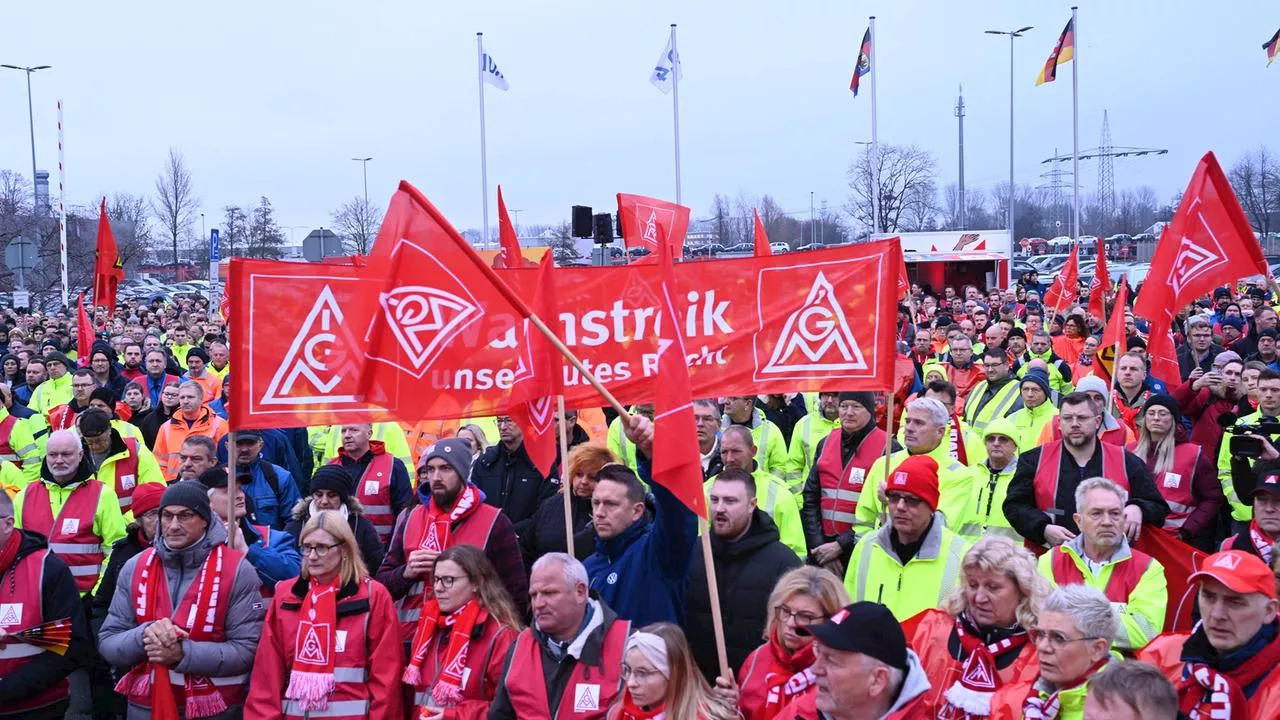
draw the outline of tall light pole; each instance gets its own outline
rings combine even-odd
[[[1016,242],[1014,222],[1015,218],[1015,201],[1016,197],[1014,171],[1014,40],[1033,28],[1033,26],[1028,26],[1012,31],[986,30],[985,34],[1008,36],[1010,41],[1010,83],[1009,174],[1008,222],[1009,234],[1009,273],[1012,278],[1012,259]]]
[[[367,163],[374,158],[370,157],[364,157],[362,158],[352,158],[353,161],[362,162],[362,168],[364,187],[364,201],[367,209],[368,203],[367,169]]]
[[[814,198],[815,193],[811,190],[810,225],[811,235],[810,244],[813,244],[817,242],[815,209]]]
[[[40,70],[51,69],[52,66],[46,65],[27,67],[3,64],[0,68],[22,71],[26,73],[27,89],[28,93],[29,117],[32,163],[33,203],[33,214],[39,211],[35,206],[38,193],[36,179],[36,161],[33,110],[31,82],[31,74]]]

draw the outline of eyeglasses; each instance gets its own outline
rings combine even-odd
[[[512,425],[516,424],[512,418],[508,417],[497,417],[495,422],[499,425]]]
[[[161,522],[167,524],[176,522],[180,524],[184,524],[188,523],[195,518],[200,516],[196,512],[189,510],[185,510],[177,513],[165,512],[161,512]]]
[[[1089,636],[1077,638],[1070,638],[1059,631],[1047,631],[1038,628],[1034,628],[1028,631],[1028,634],[1033,643],[1037,645],[1043,645],[1052,650],[1056,651],[1069,644],[1076,642],[1096,640],[1103,638]]]
[[[804,611],[797,612],[793,610],[785,605],[779,605],[775,610],[775,614],[776,620],[780,623],[784,623],[788,620],[793,620],[795,625],[800,626],[808,626],[827,619],[827,614],[817,615]]]
[[[340,545],[336,544],[316,544],[308,543],[300,546],[300,551],[303,556],[307,556],[314,554],[317,558],[322,559]]]
[[[886,502],[887,506],[892,507],[902,503],[908,508],[915,508],[924,503],[923,499],[915,495],[898,493],[886,493]]]
[[[446,590],[450,590],[459,579],[467,579],[466,576],[435,575],[433,579],[433,586],[437,585]]]
[[[623,662],[621,673],[622,680],[626,680],[634,676],[638,682],[646,682],[655,677],[662,674],[656,669],[640,668],[634,668]]]
[[[156,521],[160,516],[160,511],[157,509],[141,514],[137,519],[142,520]]]

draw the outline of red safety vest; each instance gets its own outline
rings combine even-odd
[[[1036,504],[1039,509],[1045,512],[1056,509],[1060,462],[1063,451],[1063,440],[1046,443],[1042,448],[1034,479],[1034,487]],[[1125,465],[1125,451],[1123,446],[1100,441],[1096,444],[1102,450],[1102,476],[1128,491],[1129,487]]]
[[[515,716],[524,720],[602,720],[620,691],[622,660],[627,638],[630,633],[630,623],[619,618],[613,622],[605,633],[599,666],[587,666],[580,660],[575,663],[557,707],[551,708],[542,667],[542,651],[529,628],[522,631],[517,637],[507,675],[504,681]]]
[[[123,437],[122,439],[128,451],[128,456],[115,461],[114,468],[114,488],[119,500],[122,513],[128,511],[131,506],[132,501],[131,497],[137,485],[137,477],[139,468],[138,441],[131,437]]]
[[[205,642],[223,642],[226,635],[226,614],[231,601],[231,590],[240,561],[245,556],[228,546],[224,551],[222,568],[218,582],[221,589],[220,602],[216,605],[211,633],[205,638]],[[209,680],[229,708],[243,705],[247,692],[250,675],[246,673],[234,676],[210,677]],[[177,608],[170,615],[177,625],[192,612],[191,606],[198,594],[199,582],[192,582]],[[146,567],[155,552],[155,548],[148,548],[139,555],[132,580],[132,597],[139,597],[142,592],[140,568]],[[185,676],[171,669],[168,673],[177,708],[185,708]],[[133,693],[136,684],[131,683],[130,691],[127,697],[129,703],[151,709],[151,691],[140,694]],[[197,579],[203,568],[194,568]],[[152,682],[156,680],[153,670]],[[210,562],[207,556],[205,562]]]
[[[1193,488],[1194,475],[1202,450],[1198,444],[1188,442],[1177,445],[1175,449],[1172,468],[1157,476],[1153,472],[1153,480],[1170,509],[1163,526],[1165,530],[1174,533],[1183,526],[1195,507]]]
[[[1151,564],[1152,557],[1136,549],[1130,548],[1131,556],[1112,565],[1112,571],[1104,592],[1108,599],[1117,603],[1127,603],[1130,596]],[[1060,546],[1052,551],[1054,553],[1051,563],[1054,580],[1059,586],[1071,584],[1085,584],[1085,578],[1068,551],[1064,547]]]
[[[76,582],[77,588],[82,594],[92,591],[98,581],[105,555],[102,545],[103,539],[94,533],[94,522],[102,490],[105,485],[94,479],[89,479],[73,490],[55,520],[53,516],[50,495],[43,481],[31,482],[24,490],[22,514],[22,528],[45,535],[49,542],[48,548],[66,562]]]
[[[836,428],[827,436],[823,449],[816,462],[821,491],[820,505],[823,534],[828,537],[836,536],[850,529],[854,522],[856,507],[866,476],[874,462],[883,455],[888,436],[885,431],[875,428],[864,438],[847,465],[841,466],[842,429]]]
[[[464,681],[461,690],[462,698],[489,701],[496,695],[496,688],[488,686],[486,673],[497,651],[500,660],[513,642],[516,631],[491,617],[473,631],[465,660]],[[448,643],[443,640],[450,635],[438,628],[421,674],[424,681],[422,688],[414,690],[414,704],[421,707],[430,704],[430,691],[445,669],[444,665]]]
[[[396,519],[392,511],[391,499],[391,478],[394,465],[394,456],[386,453],[383,444],[375,441],[370,443],[370,451],[373,457],[362,476],[357,482],[355,496],[363,506],[365,515],[374,527],[382,543],[386,546],[393,530]],[[330,463],[341,465],[341,457],[333,459]]]
[[[0,628],[8,632],[15,632],[39,625],[45,621],[42,611],[42,583],[49,550],[43,549],[25,555],[0,576]],[[3,711],[13,717],[21,716],[27,711],[32,711],[52,705],[69,697],[69,687],[65,676],[48,688],[30,697],[9,700]],[[33,645],[11,641],[0,648],[0,677],[12,676],[17,670],[46,651]]]
[[[10,442],[12,432],[18,421],[19,420],[10,414],[0,421],[0,461],[8,461],[16,463],[21,468],[22,462],[20,457],[12,446]]]
[[[466,518],[450,528],[447,546],[470,545],[485,550],[492,528],[501,511],[485,503],[480,503],[474,512]],[[429,572],[426,577],[414,582],[407,594],[395,602],[404,638],[408,639],[414,636],[423,605],[432,592],[432,576]],[[411,510],[404,529],[404,552],[406,556],[420,547],[427,532],[427,507],[422,505],[416,505]]]
[[[71,429],[75,427],[75,420],[79,413],[68,403],[54,408],[48,413],[48,420],[51,432],[61,430]]]
[[[329,697],[329,706],[323,717],[333,720],[362,720],[368,718],[372,699],[368,675],[370,660],[368,651],[370,613],[367,609],[363,612],[338,615],[335,631],[346,639],[340,646],[335,643],[334,669],[335,687]],[[285,601],[289,608],[280,608],[281,621],[293,627],[295,637],[299,626],[301,605],[294,598],[287,595]],[[282,699],[281,712],[287,720],[303,720],[318,715],[315,711],[308,712],[301,709],[296,701]],[[370,599],[369,584],[373,581],[366,577],[356,595],[343,599],[339,605],[362,601],[368,606]],[[285,668],[291,666],[303,639],[296,638],[286,644]]]

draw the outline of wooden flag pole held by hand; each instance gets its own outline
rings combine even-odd
[[[235,499],[237,490],[236,485],[235,459],[236,437],[236,431],[229,431],[227,436],[228,440],[228,467],[227,471],[228,479],[227,489],[228,505],[224,510],[227,514],[226,522],[227,538],[227,545],[232,546],[235,524]]]
[[[564,396],[560,394],[557,398],[558,413],[561,419],[559,423],[560,471],[560,480],[563,499],[567,553],[575,558],[574,537],[572,517],[571,479],[566,477],[568,448],[566,422],[564,422],[565,414]]]
[[[734,675],[728,661],[724,628],[721,610],[717,576],[715,570],[710,537],[710,530],[706,520],[699,518],[705,573],[707,580],[712,613],[714,635],[715,639],[719,665],[722,676],[733,680]]]

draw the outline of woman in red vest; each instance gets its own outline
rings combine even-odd
[[[507,653],[523,625],[509,595],[492,564],[482,550],[472,545],[457,545],[444,550],[437,559],[433,570],[434,596],[426,601],[419,619],[403,681],[413,689],[416,717],[437,720],[478,720],[485,717],[500,681]]]
[[[1171,396],[1156,394],[1148,398],[1138,415],[1139,439],[1130,445],[1129,450],[1144,460],[1157,488],[1171,509],[1162,524],[1165,531],[1190,544],[1200,537],[1204,550],[1211,550],[1211,538],[1204,537],[1216,529],[1218,513],[1225,501],[1213,456],[1187,438],[1178,404]]]
[[[656,623],[642,628],[628,638],[622,664],[624,691],[607,713],[607,720],[738,720],[739,712],[713,692],[695,664],[682,630],[672,623]]]
[[[1037,570],[1035,558],[1024,548],[1005,537],[986,537],[975,544],[966,554],[962,563],[963,576],[959,589],[945,609],[929,609],[901,623],[912,647],[918,655],[931,686],[926,696],[931,717],[989,718],[994,707],[1011,700],[1002,696],[1017,687],[1019,703],[1026,692],[1026,685],[1035,679],[1039,671],[1035,646],[1030,642],[1028,630],[1035,622],[1039,608],[1051,588]]]
[[[404,717],[400,679],[403,667],[403,653],[393,601],[384,587],[370,578],[354,536],[345,520],[335,511],[323,511],[314,516],[303,529],[298,543],[303,555],[301,578],[278,582],[266,619],[254,663],[251,687],[244,713],[245,717],[279,720],[321,716],[343,720],[400,720]]]
[[[780,578],[768,600],[768,618],[765,630],[766,642],[748,656],[738,674],[739,696],[737,704],[744,720],[771,720],[789,703],[801,695],[812,692],[815,678],[809,670],[815,659],[811,636],[797,632],[802,626],[824,621],[850,603],[848,593],[842,582],[832,573],[817,567],[802,567],[792,570]]]

